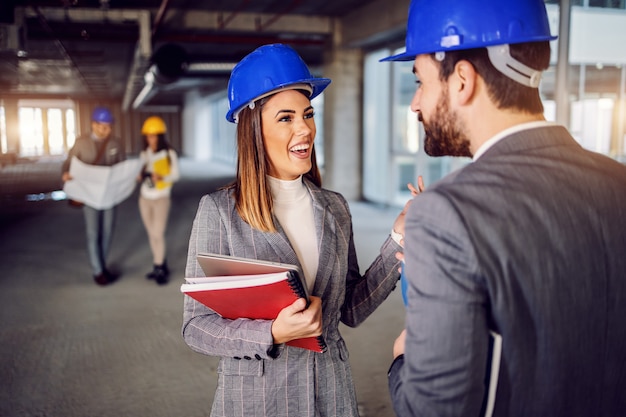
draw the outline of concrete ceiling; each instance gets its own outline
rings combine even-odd
[[[262,44],[280,42],[291,44],[311,66],[321,65],[324,47],[330,40],[337,22],[347,16],[359,17],[359,10],[380,0],[134,0],[2,0],[0,8],[0,92],[1,96],[84,98],[122,101],[124,109],[136,109],[154,105],[181,106],[184,92],[191,88],[197,88],[206,93],[224,89],[231,66],[253,49]],[[405,4],[398,9],[405,13]]]

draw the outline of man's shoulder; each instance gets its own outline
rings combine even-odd
[[[109,144],[110,146],[123,147],[124,143],[124,141],[119,137],[115,136],[111,136],[109,139]]]
[[[86,152],[90,152],[91,149],[94,149],[94,143],[90,136],[91,135],[84,134],[77,137],[74,142],[70,151],[70,158],[72,154],[78,156]]]
[[[88,143],[92,143],[93,141],[93,140],[90,134],[82,134],[77,137],[75,141],[75,144]]]

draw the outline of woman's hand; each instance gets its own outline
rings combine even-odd
[[[405,230],[405,217],[412,200],[411,198],[405,205],[403,209],[396,219],[393,226],[393,230],[400,235],[404,236]],[[411,183],[407,184],[408,189],[411,191],[411,195],[414,197],[424,191],[425,187],[422,176],[418,176],[418,189]],[[399,244],[404,245],[403,238]]]
[[[303,298],[298,299],[292,304],[286,307],[281,311],[273,322],[272,327],[272,334],[275,344],[280,344],[285,343],[291,340],[309,337],[318,336],[322,334],[322,319],[321,298],[312,296],[310,298],[310,305],[306,309],[306,300]]]
[[[425,190],[425,187],[422,176],[418,176],[418,188],[416,189],[414,185],[412,183],[408,183],[407,186],[411,192],[412,196],[414,197]]]

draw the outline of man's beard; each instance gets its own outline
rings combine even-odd
[[[448,98],[444,91],[432,117],[429,121],[424,121],[419,113],[418,118],[423,124],[425,133],[424,144],[424,151],[430,156],[452,156],[471,157],[470,147],[470,143],[461,126],[459,126],[459,119],[455,114],[450,112]]]

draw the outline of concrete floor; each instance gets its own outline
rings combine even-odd
[[[155,417],[208,416],[215,386],[217,359],[192,352],[184,343],[180,334],[182,319],[182,296],[180,292],[191,225],[200,197],[231,180],[233,174],[225,170],[182,161],[183,178],[175,187],[167,237],[171,282],[162,288],[143,277],[151,267],[151,258],[146,236],[138,213],[136,193],[120,205],[110,260],[112,268],[122,273],[119,282],[103,288],[94,285],[87,260],[82,211],[68,206],[67,202],[48,199],[49,194],[36,194],[59,189],[60,162],[54,160],[8,166],[0,170],[0,416],[59,417],[108,416]],[[341,328],[349,348],[362,417],[393,417],[388,394],[386,373],[391,361],[392,343],[403,327],[403,309],[399,290],[395,292],[359,329]],[[362,270],[367,269],[400,209],[380,207],[361,202],[351,202],[355,239]],[[35,201],[26,201],[25,194],[35,194]]]

